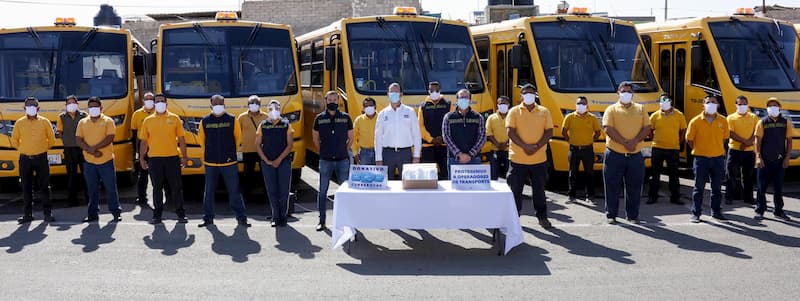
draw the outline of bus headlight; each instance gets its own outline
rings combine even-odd
[[[293,123],[300,121],[301,113],[300,111],[293,111],[295,112],[291,112],[283,114],[282,113],[282,117],[288,120],[290,124]]]
[[[117,115],[113,116],[110,116],[114,122],[115,126],[119,126],[123,124],[125,120],[125,115]]]
[[[11,137],[13,129],[15,121],[11,120],[0,120],[0,134],[3,134]]]
[[[200,123],[202,119],[201,117],[181,117],[182,122],[184,130],[192,133],[196,135],[199,133],[199,129]]]

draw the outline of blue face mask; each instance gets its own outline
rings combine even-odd
[[[398,92],[389,92],[388,95],[389,101],[392,103],[398,103],[400,100],[400,93]]]
[[[467,109],[470,105],[470,99],[466,98],[459,98],[457,101],[457,105],[459,108],[459,109],[463,110]]]

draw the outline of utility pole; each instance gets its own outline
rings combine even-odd
[[[762,0],[762,13],[765,18],[767,15],[767,9],[765,4],[765,0]]]
[[[668,16],[668,0],[665,0],[664,3],[664,20],[666,23]]]

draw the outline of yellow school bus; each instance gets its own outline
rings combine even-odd
[[[87,107],[86,101],[91,95],[103,99],[103,113],[114,120],[116,127],[114,142],[115,165],[117,172],[132,172],[133,153],[131,141],[130,120],[133,111],[134,87],[134,54],[143,50],[134,43],[129,30],[106,27],[91,27],[75,26],[74,18],[57,18],[55,25],[8,29],[0,29],[0,134],[7,138],[0,140],[0,177],[18,177],[18,163],[19,153],[10,146],[10,137],[16,120],[25,115],[23,100],[32,95],[40,100],[40,114],[50,120],[55,131],[57,116],[65,110],[65,100],[68,95],[76,95],[79,100],[79,108],[85,111]],[[58,138],[56,144],[48,153],[51,174],[58,175],[67,173],[63,162],[63,144]]]
[[[236,12],[219,12],[214,21],[190,22],[161,25],[154,49],[156,57],[156,72],[155,89],[157,93],[163,93],[168,100],[168,110],[180,116],[185,130],[188,150],[188,164],[183,169],[183,175],[203,174],[202,154],[197,135],[202,117],[210,113],[210,96],[217,94],[225,97],[226,112],[236,116],[247,110],[247,100],[250,95],[259,95],[264,106],[272,99],[278,100],[282,105],[283,116],[289,120],[295,132],[293,171],[293,177],[298,178],[305,161],[302,122],[302,104],[298,86],[296,47],[292,30],[288,25],[243,21],[239,21]]]
[[[304,106],[305,134],[310,138],[315,115],[325,110],[324,95],[326,91],[334,90],[340,94],[340,108],[354,119],[362,113],[362,100],[369,96],[376,100],[378,111],[389,105],[387,90],[390,83],[397,82],[402,86],[404,104],[417,108],[423,103],[427,95],[428,81],[440,81],[442,94],[455,104],[455,93],[462,88],[472,92],[472,109],[486,117],[494,111],[494,103],[486,88],[468,26],[463,22],[417,15],[414,8],[398,7],[393,15],[341,19],[328,26],[298,37],[301,61],[301,82]],[[488,161],[489,144],[482,151],[482,161]],[[318,150],[311,142],[305,146],[314,154],[318,154]]]
[[[659,108],[658,102],[661,91],[656,81],[634,25],[626,21],[589,16],[585,9],[577,8],[572,14],[529,17],[472,27],[472,31],[481,61],[482,68],[487,74],[489,88],[494,98],[503,95],[511,98],[514,106],[521,102],[521,86],[530,83],[537,87],[541,103],[551,111],[554,128],[554,135],[549,144],[547,155],[550,163],[551,172],[564,172],[569,170],[568,152],[570,146],[561,134],[561,125],[565,116],[575,110],[575,103],[578,96],[586,96],[589,102],[589,111],[601,119],[606,108],[618,100],[617,90],[620,83],[629,82],[633,84],[635,102],[643,104],[648,112],[653,112]],[[602,136],[594,142],[595,163],[594,170],[601,170],[606,137]],[[646,147],[642,151],[649,165],[650,148]],[[551,179],[562,178],[551,175]]]
[[[703,112],[703,99],[707,94],[721,96],[719,112],[725,115],[736,112],[735,100],[738,95],[745,95],[753,112],[760,117],[766,116],[766,101],[770,96],[781,99],[783,116],[792,121],[795,127],[794,136],[796,141],[800,132],[800,82],[796,71],[797,66],[798,38],[794,27],[788,22],[754,16],[751,9],[739,9],[735,15],[728,16],[697,18],[639,25],[638,29],[649,53],[661,86],[672,95],[677,108],[684,112],[687,120]],[[790,155],[792,165],[800,165],[800,143],[795,142]]]

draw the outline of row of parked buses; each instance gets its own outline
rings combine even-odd
[[[324,92],[331,90],[340,92],[340,107],[354,118],[362,112],[361,101],[367,96],[377,99],[378,110],[388,105],[386,91],[389,83],[400,82],[404,91],[404,103],[415,106],[425,101],[428,81],[440,81],[443,95],[452,95],[461,88],[473,92],[472,107],[486,117],[494,111],[496,98],[503,94],[520,103],[520,86],[530,83],[538,87],[542,104],[550,109],[556,128],[574,107],[576,96],[587,96],[590,112],[601,117],[606,107],[617,101],[616,88],[622,81],[634,83],[635,101],[644,104],[649,113],[657,110],[660,93],[672,93],[675,104],[689,118],[702,112],[702,98],[709,93],[722,97],[721,113],[733,112],[736,95],[747,95],[756,115],[765,116],[765,100],[772,96],[782,98],[786,115],[800,128],[800,97],[798,35],[791,23],[754,16],[751,10],[741,10],[732,16],[699,18],[636,26],[630,22],[588,15],[585,9],[575,8],[571,14],[529,17],[469,28],[467,23],[417,15],[413,8],[396,8],[393,15],[341,19],[330,25],[295,38],[291,26],[238,20],[237,13],[218,13],[215,21],[189,22],[161,25],[158,36],[146,50],[125,29],[74,26],[72,19],[59,19],[56,25],[0,30],[0,133],[7,139],[0,139],[0,177],[17,177],[17,153],[9,144],[14,121],[24,114],[21,100],[31,95],[41,99],[41,114],[53,121],[63,109],[65,96],[73,94],[84,100],[92,95],[104,98],[104,112],[116,121],[115,160],[118,173],[131,172],[133,163],[130,124],[136,93],[149,88],[168,97],[170,111],[180,116],[187,134],[189,162],[183,174],[202,174],[202,161],[197,136],[200,118],[208,112],[208,98],[216,93],[226,97],[226,109],[232,113],[244,112],[249,95],[278,100],[283,104],[283,113],[295,129],[293,176],[297,180],[308,153],[313,158],[318,151],[304,139],[310,136],[314,115],[324,110]],[[568,171],[568,145],[557,129],[548,149],[552,172]],[[59,144],[48,153],[54,175],[65,173]],[[602,169],[604,136],[595,141],[595,170]],[[791,153],[792,165],[800,165],[800,142]],[[483,151],[485,162],[488,144]]]

